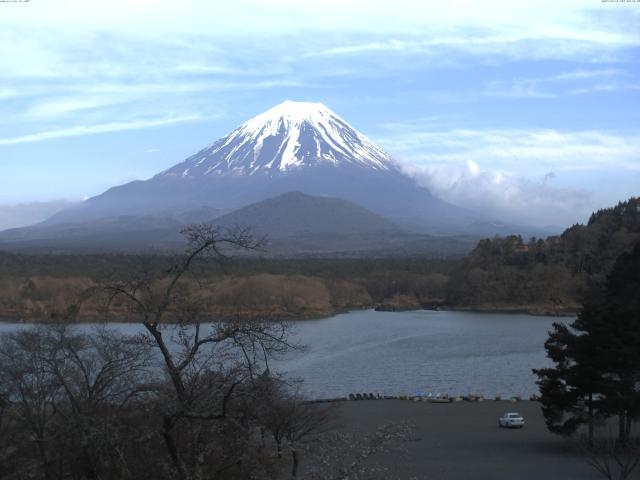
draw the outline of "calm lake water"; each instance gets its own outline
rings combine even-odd
[[[321,320],[298,322],[297,337],[309,347],[303,354],[297,353],[276,365],[291,376],[304,378],[305,390],[314,397],[340,396],[353,392],[379,392],[391,395],[402,393],[443,393],[456,394],[479,393],[486,395],[528,395],[539,392],[531,369],[549,365],[543,346],[553,322],[559,318],[511,314],[496,314],[444,311],[380,312],[371,311],[357,311]]]
[[[312,398],[329,398],[359,392],[383,393],[388,395],[426,393],[443,393],[456,394],[479,393],[489,396],[500,394],[504,396],[519,395],[527,396],[538,391],[531,369],[549,365],[543,345],[552,324],[559,318],[511,314],[498,314],[440,311],[381,312],[368,310],[351,312],[324,319],[294,322],[293,335],[297,341],[307,346],[304,352],[295,352],[273,363],[272,368],[304,381],[303,390]],[[129,333],[140,331],[141,327],[135,324],[117,324],[113,327]],[[0,333],[23,327],[18,324],[0,324]]]

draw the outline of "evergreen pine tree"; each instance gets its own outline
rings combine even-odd
[[[556,323],[545,345],[548,357],[556,364],[551,368],[533,370],[539,379],[543,412],[549,431],[563,435],[571,435],[582,425],[588,426],[590,442],[593,437],[594,428],[605,418],[617,416],[619,421],[618,441],[625,443],[630,436],[632,422],[640,416],[640,243],[630,253],[621,255],[617,260],[603,290],[595,293],[586,301],[576,320],[569,326]]]

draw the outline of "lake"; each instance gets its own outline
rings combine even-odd
[[[307,346],[304,352],[294,352],[274,362],[272,368],[304,381],[303,389],[311,398],[329,398],[360,392],[382,393],[388,395],[427,393],[459,394],[478,393],[493,397],[496,393],[505,397],[516,395],[528,396],[538,391],[531,369],[549,366],[543,346],[553,322],[559,318],[519,314],[434,311],[382,312],[367,310],[351,312],[324,319],[293,322],[293,335],[295,340]],[[143,328],[136,324],[114,324],[113,327],[128,333],[139,331]],[[0,325],[0,333],[25,327],[21,324],[5,323]]]

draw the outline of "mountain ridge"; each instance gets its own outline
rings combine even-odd
[[[409,254],[459,256],[470,250],[474,244],[471,238],[442,238],[406,231],[387,219],[352,202],[336,198],[312,196],[298,192],[289,192],[244,207],[224,215],[200,219],[220,229],[248,228],[253,236],[267,239],[264,248],[255,254],[268,257],[313,256],[340,256],[357,257],[364,254],[379,257]],[[15,251],[29,251],[66,253],[74,251],[87,252],[103,251],[137,253],[158,253],[180,251],[186,246],[184,237],[179,232],[190,224],[177,218],[142,216],[122,216],[75,223],[42,225],[26,229],[15,229],[0,233],[0,248]],[[216,212],[204,210],[205,215]]]

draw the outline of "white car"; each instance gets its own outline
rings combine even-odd
[[[518,413],[513,412],[511,413],[507,413],[498,419],[498,426],[506,428],[522,428],[525,423],[524,418]]]

